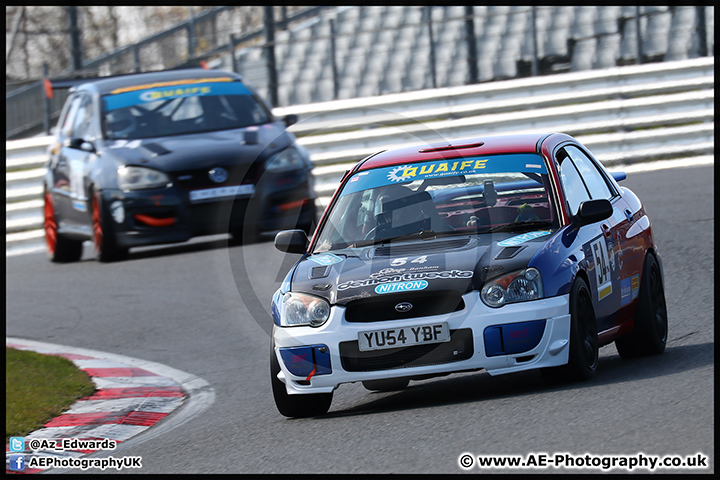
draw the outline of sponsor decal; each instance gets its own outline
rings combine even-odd
[[[453,271],[431,272],[404,272],[400,274],[392,274],[384,276],[376,275],[369,278],[358,280],[351,280],[338,284],[338,290],[346,290],[352,288],[359,288],[384,284],[388,284],[409,283],[423,280],[456,279],[471,278],[473,275],[473,271],[469,271],[451,270]],[[388,293],[391,291],[406,291],[400,289],[404,287],[391,287],[396,289],[378,292],[376,287],[376,293]],[[408,288],[411,290],[418,290],[422,288]]]
[[[530,232],[515,236],[499,242],[497,245],[503,247],[515,246],[540,237],[546,236],[552,233],[552,232],[548,230],[546,231],[540,231]]]
[[[608,255],[608,249],[606,244],[602,237],[600,237],[596,240],[590,243],[590,247],[595,263],[595,268],[594,268],[597,281],[598,301],[603,299],[612,293],[611,270]]]
[[[621,298],[620,306],[625,306],[638,297],[639,293],[639,275],[633,275],[633,276],[620,280]]]
[[[321,265],[331,265],[342,261],[343,259],[340,257],[331,253],[324,253],[320,254],[311,256],[309,259]]]
[[[106,111],[110,111],[151,102],[195,96],[218,95],[251,95],[249,90],[243,83],[235,81],[215,82],[211,79],[204,79],[202,83],[191,81],[180,82],[177,86],[167,86],[163,89],[161,84],[145,85],[145,88],[133,87],[123,90],[119,89],[109,95],[103,97]],[[193,84],[188,86],[180,86],[189,83]]]
[[[438,162],[432,162],[419,165],[406,165],[393,168],[388,174],[387,178],[392,182],[399,182],[411,180],[417,177],[422,179],[470,173],[474,173],[478,170],[484,169],[488,159],[473,159],[471,160],[465,160]]]
[[[380,294],[399,292],[414,291],[426,289],[429,284],[426,280],[420,280],[418,281],[411,281],[395,283],[388,283],[376,286],[375,289],[375,293]]]
[[[140,94],[139,98],[146,102],[150,102],[163,99],[187,96],[208,94],[211,93],[211,89],[208,85],[203,87],[196,87],[174,88],[159,90],[149,90]]]
[[[449,160],[436,160],[422,163],[404,164],[399,166],[383,167],[357,173],[351,177],[341,193],[342,196],[371,188],[375,188],[388,185],[451,176],[472,175],[511,172],[529,172],[543,174],[547,173],[546,167],[541,157],[536,154],[508,154],[495,157],[474,157]]]

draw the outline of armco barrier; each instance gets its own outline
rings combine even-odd
[[[360,159],[376,151],[426,142],[490,134],[495,135],[543,131],[559,131],[573,135],[589,147],[600,161],[606,165],[714,154],[714,57],[511,80],[482,84],[274,109],[277,115],[298,114],[301,121],[290,128],[309,151],[314,162],[320,206],[324,207],[344,172]],[[42,215],[41,185],[47,148],[52,138],[47,136],[6,142],[7,219],[6,231],[8,243],[41,238]]]

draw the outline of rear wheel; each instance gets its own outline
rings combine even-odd
[[[631,358],[641,356],[659,354],[663,353],[666,345],[668,328],[667,311],[662,278],[659,265],[652,254],[648,254],[645,261],[638,305],[634,318],[634,330],[629,334],[615,341],[618,352],[622,358]]]
[[[599,360],[599,347],[595,315],[592,306],[591,294],[584,280],[579,277],[574,284],[570,296],[571,329],[569,357],[568,364],[561,366],[542,369],[543,376],[551,383],[556,383],[568,381],[589,380],[595,375]]]
[[[280,367],[273,348],[271,351],[270,367],[272,391],[276,406],[278,410],[283,416],[295,418],[311,417],[325,414],[329,409],[332,401],[333,393],[309,394],[305,394],[289,395],[286,390],[285,384],[276,377],[280,371]]]
[[[47,253],[50,261],[58,263],[79,261],[82,256],[82,241],[69,239],[58,233],[58,227],[55,212],[54,204],[51,192],[46,192],[44,199],[44,228]]]
[[[109,213],[102,200],[99,192],[94,192],[92,200],[92,215],[93,241],[97,259],[102,262],[109,262],[126,259],[128,254],[128,248],[118,248]]]
[[[362,384],[365,388],[372,391],[387,392],[397,391],[405,389],[409,383],[409,379],[385,379],[381,380],[362,381]]]

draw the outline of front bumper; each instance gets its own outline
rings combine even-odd
[[[278,378],[285,383],[288,394],[329,393],[342,383],[407,377],[416,378],[483,369],[492,375],[496,375],[532,369],[563,365],[568,362],[570,330],[569,295],[507,305],[497,309],[490,308],[481,301],[478,292],[474,291],[462,296],[466,306],[463,310],[444,315],[367,323],[347,322],[344,317],[345,307],[332,306],[330,319],[321,327],[279,327],[274,324],[273,335],[274,352],[281,367]],[[392,354],[387,357],[390,361],[383,364],[383,359],[358,368],[353,355],[353,342],[357,343],[359,332],[392,328],[431,325],[447,321],[451,336],[451,342],[423,346],[418,355],[407,355],[413,347],[398,349],[397,355],[412,359],[409,366],[397,366],[400,361]],[[505,349],[514,353],[499,353],[497,338],[498,326],[519,324],[523,327],[545,323],[541,332],[537,331],[538,341],[525,351],[517,346]],[[311,347],[307,356],[315,358],[315,369],[310,376],[292,374],[288,366],[291,356],[287,352],[300,352],[304,350],[288,350],[294,347]],[[472,345],[471,351],[462,351],[465,345]]]
[[[190,202],[189,192],[175,187],[134,191],[106,190],[102,192],[104,204],[112,210],[114,205],[122,205],[122,215],[116,215],[117,219],[112,220],[118,246],[125,248],[156,244],[184,242],[196,236],[238,232],[250,227],[259,231],[293,228],[297,225],[308,226],[316,220],[315,199],[308,197],[308,187],[285,191],[264,191],[257,187],[252,197],[248,196],[197,203]]]

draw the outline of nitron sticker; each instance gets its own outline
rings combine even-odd
[[[424,280],[417,281],[413,281],[394,283],[390,283],[379,285],[375,287],[375,292],[379,294],[399,292],[412,291],[422,290],[428,287],[428,282]]]
[[[530,232],[515,236],[502,241],[496,245],[503,247],[515,246],[534,239],[542,237],[548,235],[552,233],[551,231],[537,231],[535,232]]]

